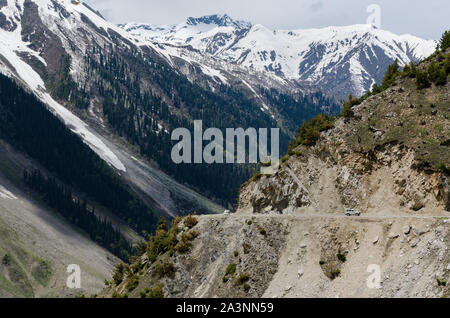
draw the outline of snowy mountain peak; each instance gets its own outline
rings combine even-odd
[[[234,27],[238,29],[243,29],[251,27],[251,23],[244,21],[236,21],[232,19],[229,15],[225,14],[219,15],[218,13],[213,15],[205,16],[197,18],[191,17],[187,18],[186,24],[190,26],[196,26],[200,24],[215,25],[221,27]]]
[[[430,55],[436,49],[436,42],[426,40],[410,35],[399,35],[364,24],[345,26],[335,26],[313,29],[283,30],[272,30],[260,24],[237,22],[227,15],[213,15],[195,19],[190,17],[187,22],[172,27],[160,26],[145,27],[136,25],[126,30],[149,41],[183,47],[190,46],[205,55],[209,55],[229,63],[237,64],[261,72],[268,72],[284,79],[305,81],[322,90],[330,92],[341,98],[351,93],[362,96],[374,83],[381,81],[388,65],[393,63],[397,59],[402,66],[412,61],[416,62]]]

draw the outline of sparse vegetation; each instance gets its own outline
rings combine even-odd
[[[225,271],[225,274],[222,279],[223,283],[227,283],[229,280],[229,276],[233,276],[236,273],[237,265],[233,263],[232,263],[228,265]]]
[[[113,275],[113,281],[115,285],[119,285],[123,281],[125,272],[126,266],[125,264],[121,262],[115,268]]]
[[[230,276],[234,275],[236,271],[237,265],[233,263],[231,263],[231,265],[230,263],[226,269],[225,275],[227,275],[225,276],[232,275]]]
[[[448,174],[450,174],[450,166],[448,166],[444,163],[441,163],[438,167],[437,169],[442,172]]]
[[[346,263],[347,258],[346,260],[346,255],[342,253],[341,252],[339,249],[337,256],[338,260],[344,263],[345,261]]]
[[[448,30],[444,32],[440,40],[439,45],[439,49],[443,51],[450,47],[450,30]]]
[[[334,120],[331,116],[319,114],[308,122],[304,121],[301,126],[297,135],[296,139],[294,143],[290,145],[290,149],[295,148],[300,145],[311,146],[315,145],[320,136],[321,132],[328,130],[334,127]]]
[[[158,256],[163,254],[169,251],[173,251],[178,242],[177,236],[178,232],[178,227],[171,226],[173,227],[169,230],[167,230],[166,222],[164,219],[160,219],[155,235],[151,236],[147,245],[147,255],[151,263],[155,262]]]
[[[398,62],[398,60],[394,60],[396,61],[391,65],[388,68],[383,79],[381,87],[382,90],[385,90],[395,84],[395,82],[397,78],[400,74],[400,70]]]
[[[6,253],[2,260],[2,265],[5,266],[9,266],[11,263],[11,257],[7,254]]]
[[[33,267],[31,271],[32,276],[43,286],[46,287],[50,281],[52,274],[52,270],[50,264],[43,260],[37,260],[37,262]]]
[[[289,159],[289,155],[286,155],[282,157],[280,161],[282,162],[280,163],[284,163]]]
[[[126,287],[126,289],[130,292],[132,291],[138,286],[139,282],[139,277],[137,275],[133,275],[128,281]]]
[[[354,117],[354,113],[349,104],[344,104],[342,112],[342,116],[346,118],[350,118]]]
[[[244,273],[242,274],[240,274],[236,281],[236,285],[242,285],[250,280],[251,277],[248,274]]]
[[[263,175],[259,172],[255,172],[251,179],[251,181],[255,181],[260,179],[262,176]]]
[[[156,263],[155,270],[156,274],[159,275],[160,278],[165,277],[172,278],[172,280],[175,276],[175,270],[176,272],[175,266],[173,263],[167,262],[162,262],[157,264]]]
[[[334,269],[331,273],[331,278],[332,280],[340,276],[341,272],[339,269]]]
[[[440,286],[445,287],[447,284],[447,282],[443,280],[441,280],[438,278],[436,278],[436,280],[438,284],[438,286],[442,287]]]
[[[264,228],[260,227],[258,230],[261,235],[266,236],[267,234],[266,230]]]
[[[184,220],[184,224],[190,229],[192,229],[196,224],[197,226],[198,222],[197,218],[191,215],[187,216],[186,216]]]
[[[181,241],[175,246],[175,249],[178,253],[183,254],[188,253],[192,247],[192,241],[200,234],[196,231],[192,231],[188,233],[182,233],[181,237]]]
[[[146,289],[140,293],[141,298],[164,298],[164,293],[163,291],[164,285],[160,283],[161,284],[159,284],[152,288],[148,288]]]

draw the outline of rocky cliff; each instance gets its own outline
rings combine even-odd
[[[278,172],[270,176],[256,175],[241,188],[238,210],[234,215],[192,217],[174,221],[171,231],[162,226],[146,247],[146,252],[133,263],[116,269],[114,283],[104,291],[103,296],[124,297],[385,297],[448,297],[450,293],[447,282],[450,274],[450,256],[448,249],[450,242],[450,195],[448,166],[450,162],[449,139],[450,84],[428,84],[421,88],[421,71],[433,70],[434,56],[419,65],[414,79],[406,70],[393,76],[392,84],[357,101],[350,98],[342,116],[336,119],[321,117],[301,128],[297,139],[281,162]],[[344,208],[359,209],[361,216],[348,217],[344,215]]]

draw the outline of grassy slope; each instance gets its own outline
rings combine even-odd
[[[450,83],[440,87],[434,85],[428,89],[416,90],[415,79],[403,78],[398,85],[365,101],[365,108],[371,111],[368,115],[362,110],[363,116],[367,116],[367,121],[350,121],[351,129],[357,133],[346,136],[347,142],[354,148],[365,152],[369,152],[384,144],[398,142],[415,151],[417,160],[426,168],[436,170],[440,164],[450,164],[450,152],[446,141],[450,140],[449,117],[450,98],[448,94]],[[383,138],[378,140],[373,137],[373,128],[384,132]],[[400,86],[403,91],[399,92]]]

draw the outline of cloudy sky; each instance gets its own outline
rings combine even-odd
[[[133,22],[141,22],[157,24],[175,24],[184,21],[186,17],[193,16],[195,17],[217,13],[221,14],[226,13],[235,19],[241,19],[253,22],[255,24],[262,24],[271,29],[295,29],[345,25],[366,23],[368,16],[367,9],[370,4],[377,4],[381,9],[381,28],[400,34],[408,33],[428,39],[439,39],[444,30],[450,29],[450,20],[448,14],[450,10],[450,0],[303,0],[85,0],[89,4],[98,10],[109,20],[116,23]]]

